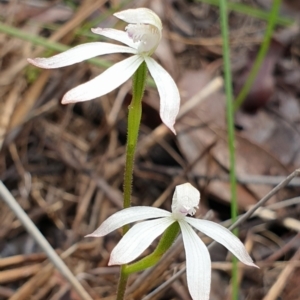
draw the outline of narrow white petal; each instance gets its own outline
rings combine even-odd
[[[135,206],[137,207],[132,207],[124,209],[112,215],[102,223],[100,227],[95,231],[91,234],[87,235],[87,237],[100,237],[104,236],[117,229],[127,224],[147,219],[154,218],[168,217],[172,214],[165,210],[158,208],[153,207],[149,207]]]
[[[162,24],[160,18],[151,10],[147,8],[138,8],[134,9],[130,9],[115,13],[114,16],[128,23],[135,24],[150,24],[157,27],[158,29],[162,30]]]
[[[128,33],[124,31],[118,30],[111,28],[92,28],[91,30],[93,33],[101,35],[111,39],[113,39],[122,43],[123,43],[132,48],[137,49],[138,45],[138,43],[134,43],[132,39],[130,37],[129,39]]]
[[[143,222],[135,225],[128,231],[120,241],[113,250],[110,257],[109,265],[123,264],[131,262],[145,251],[153,241],[156,238],[164,232],[175,220],[170,217],[158,219]]]
[[[195,219],[194,218],[186,217],[185,220],[191,225],[195,228],[202,232],[224,246],[238,258],[242,262],[247,265],[256,267],[242,242],[230,231],[226,228],[221,225],[211,221]]]
[[[80,102],[90,100],[99,97],[108,93],[118,87],[130,78],[141,64],[143,60],[140,56],[135,55],[117,63],[108,69],[98,76],[91,80],[86,83],[80,85],[71,90],[65,94],[62,100],[63,104]]]
[[[144,57],[151,75],[156,83],[160,97],[160,116],[164,124],[175,134],[176,134],[175,130],[173,126],[175,122],[177,115],[179,111],[180,101],[180,95],[176,84],[172,78],[167,71],[158,64],[155,60],[150,57]]]
[[[71,65],[97,56],[102,55],[114,53],[131,53],[135,54],[135,50],[129,47],[125,46],[112,44],[108,43],[98,42],[94,42],[92,43],[88,43],[76,46],[66,51],[56,55],[49,58],[42,58],[28,59],[28,62],[38,67],[43,68],[49,69],[62,67]]]
[[[188,288],[193,300],[208,300],[210,291],[211,279],[211,261],[209,253],[206,246],[189,225],[182,219],[179,223],[181,228],[184,245],[186,256],[186,266],[187,280]]]

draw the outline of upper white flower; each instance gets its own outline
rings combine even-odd
[[[193,227],[197,229],[226,247],[230,251],[241,261],[247,265],[256,267],[244,246],[240,240],[226,228],[214,222],[187,217],[188,214],[193,215],[198,207],[200,199],[200,192],[189,183],[185,183],[176,187],[172,202],[172,213],[162,209],[151,207],[133,207],[121,210],[111,216],[94,232],[87,236],[92,237],[101,237],[124,225],[134,222],[147,219],[155,219],[142,222],[135,225],[127,232],[113,250],[110,257],[109,265],[124,264],[131,262],[144,252],[146,248],[174,222],[178,222],[180,226],[182,234],[186,256],[186,261],[187,281],[190,294],[194,300],[208,300],[209,298],[211,279],[211,262],[209,253],[205,245],[192,228]]]
[[[160,19],[152,10],[145,8],[123,10],[113,15],[129,24],[124,31],[108,28],[100,28],[92,29],[92,32],[115,40],[123,43],[128,46],[125,46],[101,42],[96,42],[88,43],[77,46],[62,53],[49,58],[43,58],[27,59],[30,63],[36,66],[47,69],[63,67],[74,64],[99,55],[118,53],[130,53],[134,55],[114,65],[105,71],[100,75],[89,81],[76,87],[65,94],[62,100],[62,104],[86,101],[107,94],[128,80],[134,73],[144,60],[157,86],[160,97],[160,115],[163,122],[175,133],[174,126],[175,120],[179,110],[180,101],[180,97],[178,89],[174,81],[167,71],[158,64],[155,60],[150,57],[156,49],[162,37],[162,24]]]

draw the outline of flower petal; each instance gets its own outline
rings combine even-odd
[[[140,56],[135,55],[117,63],[108,69],[98,76],[91,80],[86,83],[80,85],[71,90],[65,94],[62,100],[63,104],[80,102],[90,100],[99,97],[108,93],[118,87],[130,78],[141,64],[143,60]]]
[[[187,215],[187,214],[194,215],[199,204],[200,198],[200,192],[194,187],[189,183],[184,183],[186,184],[177,185],[174,192],[172,202],[172,212],[175,218],[176,217],[177,217],[181,219]]]
[[[154,26],[161,30],[162,30],[162,24],[160,18],[151,10],[147,8],[138,8],[134,9],[130,9],[115,13],[114,16],[128,23],[135,24],[149,24]]]
[[[147,219],[154,218],[168,217],[172,214],[165,210],[158,208],[153,207],[149,207],[135,206],[137,207],[132,207],[124,209],[112,215],[102,223],[100,227],[95,231],[91,234],[87,235],[87,237],[101,237],[106,235],[120,227],[127,224]]]
[[[130,47],[136,50],[139,44],[138,43],[134,43],[132,39],[130,37],[129,39],[128,33],[124,31],[118,30],[111,28],[92,28],[91,30],[93,33],[101,35],[111,39],[113,39],[120,42],[125,44]]]
[[[209,253],[206,246],[189,225],[182,219],[179,223],[181,228],[184,245],[186,256],[186,262],[187,282],[189,291],[191,295],[194,300],[208,300],[210,291],[211,279],[211,261]]]
[[[42,58],[28,59],[28,62],[38,67],[43,68],[49,69],[62,67],[67,66],[101,55],[109,54],[114,53],[131,53],[135,54],[136,52],[135,50],[126,46],[112,44],[108,43],[98,42],[94,42],[92,43],[88,43],[76,46],[66,51],[56,55],[49,58]]]
[[[230,231],[226,228],[221,225],[211,221],[195,219],[194,218],[186,217],[185,220],[191,225],[195,228],[202,232],[224,246],[238,258],[242,262],[247,265],[257,267],[253,262],[252,258],[249,255],[245,247],[241,241]]]
[[[120,241],[113,250],[110,257],[109,265],[123,264],[128,263],[135,259],[145,251],[153,241],[153,240],[164,232],[175,220],[170,217],[158,219],[143,222],[135,225],[128,231]]]
[[[164,124],[175,134],[176,134],[175,130],[173,126],[175,122],[176,117],[179,111],[180,101],[180,97],[178,89],[174,81],[167,71],[158,64],[155,60],[150,57],[145,57],[146,62],[149,70],[157,86],[160,97],[160,116]]]

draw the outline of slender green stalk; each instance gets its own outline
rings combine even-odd
[[[124,274],[126,273],[122,271],[123,267],[121,267],[120,277],[118,285],[117,295],[116,300],[123,300],[125,295],[127,283],[129,275],[130,274]]]
[[[255,18],[264,20],[268,21],[270,16],[269,17],[269,13],[262,10],[258,9],[252,7],[241,3],[229,2],[227,0],[227,6],[230,11],[234,11],[238,13],[244,14]],[[294,24],[295,22],[296,21],[286,17],[276,16],[275,22],[277,25],[286,26],[290,26]],[[216,6],[219,6],[219,0],[195,0],[193,1],[200,2],[201,2]]]
[[[234,108],[236,111],[240,107],[243,102],[248,94],[254,82],[264,60],[268,51],[271,40],[275,27],[281,3],[281,0],[274,0],[269,17],[267,26],[263,41],[260,48],[251,70],[245,83],[238,95],[235,101]]]
[[[171,247],[177,236],[180,230],[180,228],[178,222],[175,222],[165,231],[156,248],[151,254],[136,262],[132,264],[128,265],[124,267],[124,273],[129,275],[129,274],[141,271],[146,269],[156,264],[170,247]]]
[[[228,130],[228,144],[230,160],[230,175],[231,197],[231,217],[233,222],[235,222],[237,218],[238,211],[237,204],[237,187],[235,167],[235,147],[234,124],[233,94],[232,87],[232,80],[230,62],[229,34],[228,31],[228,13],[227,0],[219,0],[220,6],[220,18],[222,35],[223,45],[223,51],[224,71],[225,81],[226,103],[227,126]],[[237,260],[233,258],[232,283],[232,299],[237,300],[238,292],[238,277]]]
[[[124,197],[123,208],[127,208],[130,207],[131,200],[132,184],[133,170],[134,162],[134,158],[137,142],[141,118],[142,108],[142,99],[144,92],[146,81],[147,73],[147,69],[146,64],[147,63],[143,62],[138,69],[135,74],[133,80],[133,90],[132,101],[129,107],[128,120],[128,133],[127,137],[126,160],[125,166],[124,185]],[[124,235],[127,230],[125,230]]]
[[[134,163],[134,159],[138,136],[142,112],[142,100],[145,88],[146,83],[147,71],[147,67],[145,62],[143,62],[135,73],[133,77],[132,101],[129,106],[128,119],[128,133],[127,138],[126,157],[124,177],[124,189],[123,208],[127,208],[130,207],[131,201],[132,187],[132,183]],[[125,293],[129,274],[125,272],[126,265],[122,265],[120,273],[120,278],[117,291],[117,300],[123,300]],[[123,235],[128,231],[129,227],[127,224],[123,228]]]

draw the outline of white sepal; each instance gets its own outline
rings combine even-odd
[[[205,244],[201,240],[190,226],[182,219],[179,223],[181,228],[184,245],[186,256],[186,264],[187,280],[188,288],[193,300],[209,300],[210,287],[211,283],[211,261],[209,253]]]
[[[111,67],[98,76],[91,80],[74,88],[65,94],[62,100],[62,104],[81,102],[93,99],[99,97],[108,93],[118,87],[130,78],[134,73],[143,61],[142,57],[135,55],[115,64]]]
[[[177,115],[179,111],[180,101],[180,95],[176,84],[172,78],[166,70],[158,64],[155,60],[150,57],[145,57],[145,60],[150,73],[154,80],[156,84],[159,93],[160,99],[160,116],[164,124],[175,134],[176,134],[175,130],[173,126],[175,122]]]
[[[160,30],[162,30],[162,24],[160,18],[151,10],[147,8],[137,8],[135,9],[130,9],[115,13],[114,16],[128,23],[133,24],[148,24],[152,25],[156,27]]]
[[[125,46],[101,42],[94,42],[92,43],[88,43],[77,46],[66,51],[51,57],[47,58],[42,58],[28,59],[28,62],[38,67],[43,68],[49,69],[63,67],[78,63],[91,58],[101,55],[116,53],[131,53],[135,54],[136,53],[135,49]]]
[[[236,256],[239,260],[245,264],[250,266],[257,267],[253,262],[252,258],[251,258],[242,242],[236,237],[233,233],[223,226],[212,221],[202,220],[186,217],[185,220],[191,225],[198,230],[202,232],[224,246],[225,247]]]
[[[146,207],[138,206],[136,207],[132,207],[121,210],[112,215],[102,223],[100,227],[92,233],[85,237],[102,237],[119,228],[130,223],[153,218],[170,217],[171,213],[165,210],[159,208],[151,207]]]
[[[110,257],[109,265],[124,264],[131,262],[145,251],[153,241],[156,238],[164,232],[175,220],[170,217],[163,218],[147,221],[134,225],[124,236],[116,246],[113,250]]]

